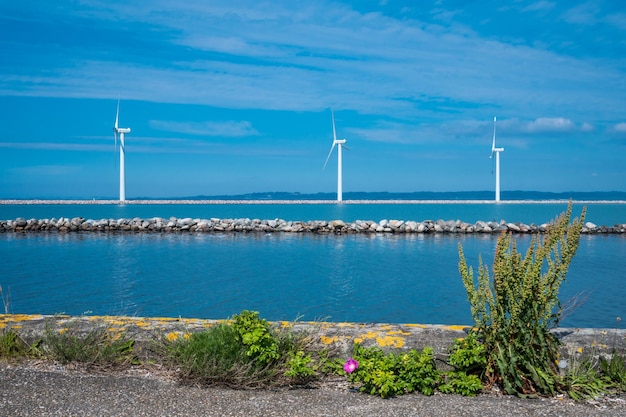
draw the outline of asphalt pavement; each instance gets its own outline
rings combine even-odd
[[[17,365],[0,363],[0,416],[247,416],[326,416],[337,417],[360,416],[386,416],[393,417],[416,416],[525,416],[565,416],[569,417],[606,416],[626,416],[626,400],[625,396],[601,398],[597,401],[578,403],[562,398],[522,399],[510,396],[487,394],[472,397],[444,394],[429,396],[411,394],[389,399],[384,399],[356,392],[345,386],[323,387],[308,389],[252,390],[235,390],[220,388],[202,388],[182,386],[173,380],[153,375],[147,370],[139,370],[135,375],[121,374],[98,375],[64,369],[44,368],[21,363]]]

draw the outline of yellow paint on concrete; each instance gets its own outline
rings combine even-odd
[[[337,327],[341,327],[339,328],[346,327],[350,327],[350,328],[354,327],[354,323],[344,322],[339,322],[341,323],[337,323]]]
[[[128,322],[129,321],[118,319],[114,319],[108,318],[104,320],[106,323],[114,326],[123,326],[127,324]]]
[[[388,338],[393,338],[393,336],[381,336],[381,332],[369,331],[368,332],[360,335],[354,338],[354,343],[361,343],[365,340],[376,340],[378,344],[382,346],[387,346],[380,343],[391,343]],[[383,342],[379,342],[379,340],[382,341]],[[404,341],[401,342],[404,344]]]
[[[465,329],[469,327],[470,326],[464,325],[447,325],[443,327],[443,328],[447,330],[459,331],[463,331]]]
[[[166,339],[171,342],[177,340],[179,337],[179,333],[177,332],[171,332],[166,335]]]
[[[428,326],[421,324],[405,324],[403,325],[407,327],[422,328],[427,328]]]
[[[343,339],[344,340],[349,340],[352,338],[349,336],[336,336],[338,335],[332,336],[327,336],[321,335],[320,337],[320,341],[324,344],[328,345],[339,342]]]
[[[391,346],[397,348],[403,347],[404,345],[404,339],[400,337],[388,336],[384,336],[386,337],[377,337],[376,340],[377,344],[382,347]]]
[[[393,327],[391,325],[387,324],[380,326],[380,330],[387,331],[387,330],[391,330]]]
[[[321,342],[327,345],[329,345],[338,341],[340,339],[336,336],[330,337],[321,335],[323,336],[320,337]]]
[[[411,332],[401,331],[403,330],[398,330],[396,331],[390,331],[386,334],[391,335],[403,335],[408,336],[406,335],[411,335]]]
[[[120,332],[109,332],[109,337],[111,341],[116,341],[122,338],[122,333]]]
[[[375,339],[380,336],[380,333],[372,331],[368,331],[367,333],[360,335],[361,338],[368,339]]]
[[[34,320],[39,320],[43,318],[45,316],[41,315],[18,314],[0,314],[0,322],[16,322]]]

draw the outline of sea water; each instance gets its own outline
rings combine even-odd
[[[364,235],[262,234],[112,234],[0,233],[0,280],[5,300],[10,291],[7,308],[11,313],[119,314],[145,316],[224,318],[246,309],[259,310],[262,316],[272,320],[294,319],[369,322],[471,324],[469,307],[458,269],[458,244],[462,245],[469,264],[477,267],[479,254],[487,265],[491,265],[497,235],[400,235],[382,234]],[[437,219],[492,220],[485,217],[496,205],[421,207],[408,207],[314,205],[258,206],[245,205],[152,207],[144,206],[32,206],[27,214],[6,215],[8,206],[0,206],[1,218],[29,218],[72,217],[101,218],[169,216],[184,217],[319,219],[341,218],[345,220],[395,218],[409,220]],[[626,237],[619,235],[583,236],[560,295],[565,307],[572,298],[578,305],[565,316],[561,325],[575,327],[615,327],[617,318],[626,316],[626,286],[623,281],[626,270]],[[518,208],[504,216],[491,212],[495,219],[542,223],[558,215],[567,206],[559,205],[546,214],[543,205],[501,206],[497,209]],[[624,223],[624,206],[617,206],[616,213],[603,211],[601,206],[590,205],[610,222],[595,221],[599,224]],[[516,236],[521,251],[530,243],[530,236]]]
[[[37,219],[67,217],[82,217],[86,219],[150,218],[157,217],[200,218],[204,219],[217,218],[283,219],[289,221],[330,220],[340,219],[349,222],[357,220],[370,220],[377,221],[388,219],[421,221],[426,220],[460,220],[470,223],[478,221],[501,221],[542,224],[550,221],[567,209],[567,202],[555,202],[531,204],[520,202],[512,202],[503,204],[483,203],[438,203],[430,202],[421,204],[296,204],[245,203],[241,204],[68,204],[0,204],[0,219],[33,218]],[[580,215],[583,206],[587,208],[586,220],[599,225],[612,226],[616,224],[626,223],[626,203],[598,203],[586,204],[574,203],[573,208],[574,215]]]

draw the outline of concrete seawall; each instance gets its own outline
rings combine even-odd
[[[359,234],[385,233],[408,234],[429,234],[436,233],[459,234],[470,234],[474,233],[489,234],[508,232],[519,234],[533,234],[544,233],[549,226],[548,222],[540,225],[507,222],[503,220],[499,221],[478,221],[472,224],[458,220],[426,220],[422,221],[386,220],[375,221],[369,220],[357,220],[353,222],[338,220],[287,221],[282,219],[264,220],[244,218],[238,219],[165,218],[157,217],[145,219],[139,218],[101,219],[97,220],[76,217],[72,218],[31,219],[19,218],[11,220],[0,220],[0,233],[49,232],[69,233],[73,232],[136,233],[209,233],[213,232],[270,233]],[[583,227],[582,234],[626,234],[626,223],[609,226],[599,226],[588,221]]]
[[[361,343],[365,346],[378,346],[387,351],[417,349],[432,347],[436,356],[441,358],[446,356],[455,339],[467,336],[468,326],[408,324],[308,322],[274,322],[273,326],[296,332],[305,332],[322,347],[327,347],[341,356],[349,357],[353,343]],[[41,338],[47,330],[62,332],[71,330],[76,334],[85,334],[96,328],[106,328],[113,337],[123,334],[127,337],[133,339],[138,347],[147,346],[155,341],[164,339],[175,340],[191,333],[202,331],[220,322],[219,320],[184,318],[154,318],[111,316],[52,316],[42,315],[6,314],[0,316],[0,333],[11,329],[16,332],[25,340],[31,343]],[[610,355],[616,349],[623,353],[626,349],[626,330],[615,329],[565,328],[558,328],[552,331],[561,341],[560,353],[562,358],[569,358],[583,355],[604,356]]]

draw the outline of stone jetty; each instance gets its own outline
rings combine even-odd
[[[325,234],[373,234],[377,233],[402,234],[488,234],[507,232],[518,234],[535,234],[544,233],[549,226],[548,222],[540,225],[507,222],[503,220],[499,221],[480,221],[469,223],[458,220],[426,220],[422,221],[384,220],[377,221],[367,220],[358,220],[351,222],[336,220],[287,221],[282,219],[264,220],[247,218],[233,219],[164,218],[158,217],[145,219],[139,218],[102,219],[98,220],[76,217],[72,218],[31,219],[17,218],[13,220],[0,220],[0,233],[51,232],[67,233],[80,232],[105,233],[223,233],[228,232],[251,233],[302,233]],[[583,234],[626,234],[626,223],[607,226],[586,222],[582,230]]]

